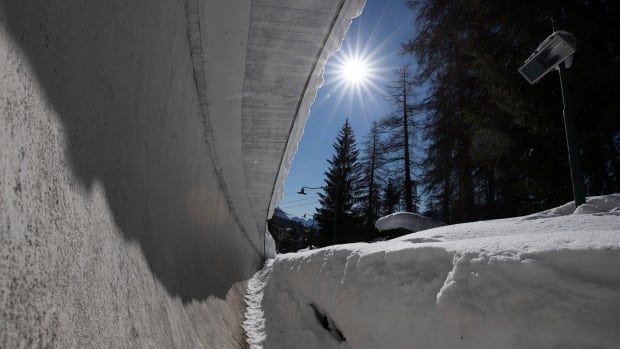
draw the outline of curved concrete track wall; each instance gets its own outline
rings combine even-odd
[[[264,223],[279,194],[284,174],[296,147],[327,56],[337,48],[351,20],[361,9],[362,1],[261,1],[149,0],[75,1],[0,0],[0,285],[0,347],[185,347],[232,348],[245,346],[241,329],[244,282],[262,264],[264,253]],[[291,40],[306,35],[300,47],[290,46]]]

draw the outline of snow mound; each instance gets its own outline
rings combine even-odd
[[[620,210],[620,193],[607,195],[588,197],[585,204],[582,205],[575,209],[575,202],[570,202],[561,206],[545,211],[528,216],[527,217],[531,219],[562,216],[573,214],[583,214],[607,212],[616,212]]]
[[[254,278],[254,290],[259,289],[261,312],[264,321],[258,331],[249,335],[252,348],[408,348],[617,348],[620,340],[620,213],[617,208],[618,194],[589,198],[587,207],[579,210],[560,208],[524,217],[439,227],[385,242],[341,245],[298,253],[280,255]],[[255,319],[248,312],[247,321]]]
[[[444,223],[432,219],[418,214],[407,212],[398,212],[379,218],[375,224],[375,227],[380,231],[386,231],[390,230],[403,229],[413,233],[416,232],[445,225]]]

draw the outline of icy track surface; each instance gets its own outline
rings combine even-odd
[[[620,348],[620,194],[589,198],[588,203],[575,211],[573,203],[530,216],[449,226],[427,230],[389,241],[370,244],[351,244],[298,253],[279,255],[251,279],[245,327],[252,348]]]

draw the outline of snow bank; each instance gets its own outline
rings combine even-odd
[[[562,216],[564,215],[575,214],[600,213],[603,212],[618,212],[620,209],[620,194],[612,194],[608,195],[588,197],[585,204],[582,205],[575,209],[575,203],[571,202],[555,208],[528,216],[531,219]]]
[[[253,279],[260,285],[263,327],[250,338],[253,348],[391,348],[617,348],[620,341],[620,216],[620,194],[588,199],[586,209],[569,209],[569,205],[530,216],[441,227],[374,244],[348,244],[304,252],[280,255]],[[253,320],[252,313],[245,316]]]
[[[375,227],[380,231],[403,229],[413,233],[416,232],[441,226],[446,224],[418,214],[407,212],[397,212],[392,214],[379,218],[375,224]]]

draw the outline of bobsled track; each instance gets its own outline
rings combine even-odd
[[[284,179],[322,75],[325,59],[338,49],[352,18],[360,13],[364,0],[120,0],[98,1],[68,0],[0,0],[0,285],[0,347],[97,347],[181,347],[236,348],[245,346],[241,323],[243,319],[245,282],[261,266],[265,256],[265,221],[280,198]]]

